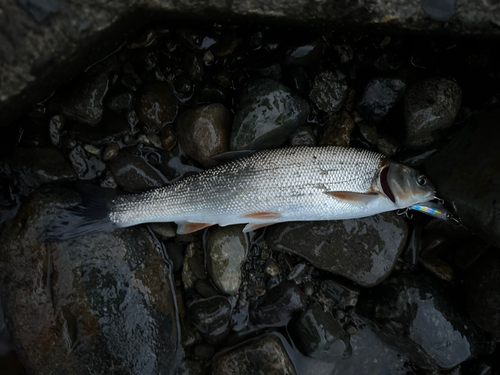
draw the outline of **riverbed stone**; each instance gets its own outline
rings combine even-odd
[[[374,125],[380,123],[403,96],[406,88],[405,82],[400,79],[394,78],[375,78],[368,83],[357,107],[357,111],[365,120]]]
[[[355,126],[354,122],[350,116],[346,111],[342,111],[341,113],[330,116],[324,125],[323,135],[322,136],[319,143],[320,146],[337,146],[348,147],[350,143],[350,137],[351,133]]]
[[[148,127],[147,131],[150,133],[155,133],[162,129],[166,125],[173,122],[178,113],[178,101],[169,87],[163,83],[155,82],[143,86],[138,94],[135,107],[136,109],[138,119]]]
[[[369,322],[381,339],[409,358],[419,367],[432,370],[453,368],[463,362],[474,358],[482,351],[485,341],[484,333],[475,324],[451,299],[451,292],[443,282],[425,275],[400,274],[389,279],[375,288],[363,290],[356,306],[357,313]]]
[[[241,281],[241,267],[246,258],[249,245],[247,235],[242,232],[243,226],[239,225],[222,227],[217,226],[209,228],[205,239],[207,259],[206,260],[209,276],[220,291],[226,294],[233,295],[237,293],[240,287]]]
[[[243,88],[241,93],[237,111],[234,118],[230,142],[230,150],[254,150],[278,147],[285,143],[289,135],[293,133],[300,125],[304,124],[309,113],[309,106],[306,100],[302,98],[285,86],[273,79],[266,78],[253,81]]]
[[[203,339],[209,344],[214,345],[218,345],[224,342],[229,332],[230,327],[229,327],[231,311],[231,304],[227,298],[222,296],[215,296],[209,298],[197,300],[189,306],[189,315],[193,324],[199,331],[202,335]]]
[[[229,151],[229,134],[232,122],[232,115],[230,111],[219,102],[184,111],[176,120],[176,126],[178,141],[182,149],[191,157],[207,168],[215,166],[218,163],[210,157]]]
[[[422,148],[430,145],[441,138],[443,131],[450,127],[454,122],[460,108],[462,93],[460,86],[454,80],[441,77],[432,77],[419,82],[409,87],[404,100],[404,120],[406,132],[406,145],[413,148]]]
[[[452,204],[463,225],[476,235],[496,247],[500,247],[500,228],[497,224],[500,220],[500,201],[497,196],[500,189],[500,175],[497,170],[500,163],[500,154],[498,150],[498,139],[500,139],[500,128],[498,124],[500,120],[500,110],[477,114],[468,125],[457,134],[448,145],[436,152],[426,161],[425,168],[428,176],[437,189],[439,197]]]
[[[325,71],[317,75],[314,80],[313,86],[310,92],[310,98],[319,109],[326,112],[336,112],[342,107],[347,97],[348,87],[342,75],[337,72]]]
[[[158,251],[158,242],[143,228],[136,227],[95,234],[56,243],[38,243],[37,238],[54,217],[63,209],[79,203],[79,195],[68,189],[55,188],[36,192],[24,202],[14,219],[5,225],[1,233],[0,266],[0,292],[7,325],[15,340],[17,352],[28,373],[44,374],[65,373],[71,374],[112,373],[118,366],[128,373],[154,374],[169,373],[175,366],[178,332],[176,312],[170,270]]]
[[[272,250],[296,254],[305,258],[314,266],[320,269],[343,276],[364,287],[371,287],[377,285],[389,276],[406,242],[408,235],[407,225],[404,219],[394,213],[390,212],[364,218],[336,221],[298,222],[277,224],[270,227],[266,230],[265,237],[267,244]]]
[[[278,375],[297,375],[294,366],[280,338],[275,335],[269,334],[260,337],[256,339],[247,341],[240,345],[215,357],[212,364],[212,370],[214,375],[230,375],[234,374],[247,375],[251,375],[259,373]]]
[[[60,150],[52,148],[20,148],[18,147],[10,154],[0,159],[0,176],[13,179],[17,187],[21,193],[26,195],[30,193],[42,184],[53,182],[73,181],[78,177],[71,165],[66,159]]]

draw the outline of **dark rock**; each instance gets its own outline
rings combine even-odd
[[[184,102],[188,101],[192,97],[193,93],[193,85],[191,81],[183,75],[178,75],[175,79],[173,83],[173,92],[179,101]]]
[[[174,148],[174,147],[177,143],[177,136],[174,131],[173,126],[169,125],[168,125],[163,128],[163,129],[160,135],[161,142],[163,146],[166,150],[170,150]]]
[[[71,166],[59,150],[52,148],[16,148],[13,152],[0,160],[0,175],[14,180],[17,187],[22,194],[26,195],[30,193],[42,184],[59,181],[72,181],[77,179],[77,175]]]
[[[108,166],[117,184],[123,189],[132,192],[140,192],[154,188],[164,186],[168,182],[165,177],[160,174],[157,169],[152,168],[143,158],[133,155],[125,149],[122,149],[115,158],[109,161]]]
[[[195,29],[184,28],[176,30],[177,35],[191,47],[196,50],[203,51],[209,49],[217,42],[212,36],[206,35],[204,31],[199,30]]]
[[[97,157],[88,155],[83,147],[78,145],[69,151],[68,156],[73,167],[73,168],[77,173],[80,179],[85,180],[89,180],[101,175],[107,166],[99,159]]]
[[[85,124],[76,123],[74,122],[66,125],[69,134],[74,139],[81,142],[98,146],[104,146],[119,138],[131,133],[132,129],[124,115],[113,111],[105,110],[103,117],[102,125],[96,127]]]
[[[195,286],[197,292],[204,298],[208,298],[220,295],[221,294],[217,290],[208,279],[204,280],[200,279],[196,281]]]
[[[205,267],[202,263],[198,258],[192,257],[193,258],[189,258],[188,263],[191,270],[195,276],[199,279],[207,279],[208,277]]]
[[[143,122],[148,127],[150,132],[154,133],[162,129],[167,123],[172,123],[177,115],[178,109],[178,102],[171,89],[164,84],[156,82],[146,85],[140,90],[136,103],[136,110],[139,121]]]
[[[250,315],[254,321],[263,324],[284,323],[285,325],[293,313],[303,310],[307,305],[307,298],[305,295],[295,282],[286,280],[282,282],[273,288],[261,299],[254,303],[250,307]]]
[[[97,233],[63,242],[47,244],[39,243],[36,239],[50,222],[62,209],[79,203],[78,194],[64,188],[36,192],[22,206],[16,216],[2,231],[0,258],[1,297],[8,327],[14,338],[19,355],[28,373],[45,374],[64,373],[68,374],[111,373],[119,366],[129,373],[153,374],[170,373],[175,366],[178,335],[176,312],[169,269],[160,256],[155,239],[145,230],[138,227],[121,229],[106,233]]]
[[[456,81],[439,77],[424,80],[411,86],[406,93],[404,103],[404,111],[406,134],[406,143],[409,147],[420,148],[427,146],[431,144],[440,138],[442,131],[450,127],[454,122],[460,108],[462,92]]]
[[[308,306],[293,323],[292,328],[295,344],[300,348],[302,352],[310,357],[327,361],[336,361],[342,358],[349,357],[351,353],[350,338],[343,329],[341,325],[335,320],[330,312],[325,312],[319,303],[315,303]]]
[[[278,336],[270,334],[262,336],[258,338],[244,343],[231,350],[223,352],[215,357],[212,363],[212,371],[214,375],[231,375],[235,374],[244,375],[251,375],[260,373],[278,375],[295,375],[296,373],[294,366],[283,344]]]
[[[284,60],[284,64],[289,64],[305,66],[311,65],[317,61],[322,54],[323,50],[323,41],[320,37],[312,42],[290,48],[286,53]]]
[[[106,147],[102,155],[102,157],[103,161],[107,161],[106,162],[114,158],[118,153],[120,149],[119,143],[113,142]]]
[[[375,125],[381,122],[395,105],[402,97],[406,88],[405,82],[396,78],[378,78],[370,81],[367,85],[360,101],[357,107],[357,112],[368,122]]]
[[[299,126],[305,122],[309,113],[309,105],[306,101],[278,82],[271,79],[261,79],[249,83],[242,91],[238,107],[233,124],[230,146],[231,150],[255,149],[261,149],[277,147],[282,145],[290,134],[294,132]]]
[[[182,267],[184,260],[184,259],[181,247],[175,242],[173,241],[169,241],[165,243],[165,247],[168,257],[172,263],[173,269],[174,273],[175,272],[179,271]]]
[[[348,283],[339,281],[331,280],[324,280],[321,284],[320,289],[323,296],[334,301],[336,305],[340,306],[341,308],[345,308],[349,306],[355,306],[358,300],[358,297],[360,293],[360,288],[353,285],[349,285]]]
[[[285,70],[283,79],[283,83],[290,88],[307,96],[309,92],[309,82],[307,74],[304,68],[300,66],[290,66]]]
[[[61,131],[64,125],[65,121],[65,117],[61,115],[56,115],[51,118],[49,122],[49,129],[50,139],[52,144],[57,147],[60,143]]]
[[[310,97],[313,102],[320,110],[328,112],[336,112],[342,107],[347,96],[348,87],[343,78],[338,73],[334,73],[330,71],[324,71],[316,76],[310,93]]]
[[[187,154],[205,167],[213,167],[218,163],[210,157],[228,151],[229,147],[229,131],[231,126],[232,116],[230,111],[221,104],[216,103],[207,105],[194,109],[187,110],[180,115],[176,121],[176,127],[179,143],[181,147]]]
[[[229,326],[231,311],[231,304],[227,298],[220,296],[215,296],[210,298],[199,300],[192,303],[189,307],[189,315],[193,324],[200,332],[207,343],[213,345],[219,345],[225,340],[229,332],[230,327]]]
[[[350,137],[351,133],[355,126],[354,122],[346,111],[342,111],[341,113],[330,116],[324,125],[324,129],[323,134],[319,142],[320,146],[337,146],[348,147],[350,143]]]
[[[450,291],[436,280],[423,275],[400,275],[392,278],[375,288],[364,290],[361,294],[356,308],[357,312],[373,326],[380,338],[403,354],[407,356],[419,367],[429,369],[450,369],[463,362],[473,358],[481,352],[484,344],[484,334],[467,315],[461,312],[458,306],[453,305]]]
[[[259,77],[266,77],[278,81],[280,81],[282,77],[282,71],[280,63],[276,61],[274,57],[269,53],[265,50],[262,49],[249,55],[246,66],[247,70],[252,76]]]
[[[232,77],[230,72],[225,70],[219,73],[218,73],[213,76],[213,80],[222,87],[226,88],[231,88],[232,86]]]
[[[354,52],[353,48],[348,45],[335,45],[334,48],[337,53],[339,59],[342,64],[345,64],[354,59]]]
[[[123,111],[132,108],[134,103],[134,94],[132,90],[126,90],[119,92],[114,92],[106,96],[105,101],[106,106],[110,109],[116,111]]]
[[[76,82],[72,82],[68,87],[58,91],[54,97],[49,101],[48,106],[49,110],[56,114],[62,114],[71,120],[92,125],[98,124],[102,117],[103,113],[103,109],[102,101],[108,88],[109,80],[107,72],[104,72],[99,69],[95,69],[80,77]]]
[[[452,204],[463,224],[475,234],[496,247],[500,247],[500,220],[500,201],[497,196],[500,189],[500,175],[497,170],[500,162],[500,154],[498,150],[498,140],[500,136],[500,128],[497,123],[500,119],[500,111],[479,115],[457,135],[453,139],[447,146],[433,154],[427,161],[425,165],[428,176],[436,187],[439,196]]]
[[[57,0],[19,0],[18,4],[31,14],[36,21],[40,23],[44,21],[49,17],[54,14],[58,13],[61,9],[61,3]]]
[[[432,20],[444,22],[448,22],[453,13],[457,10],[457,0],[440,0],[436,1],[428,0],[423,0],[421,3],[421,8]]]
[[[500,255],[496,249],[492,249],[484,254],[467,270],[467,274],[464,281],[464,286],[466,297],[465,299],[468,312],[474,321],[484,330],[492,335],[496,340],[500,339]]]
[[[149,226],[153,232],[154,232],[164,238],[171,238],[175,237],[175,230],[173,227],[172,223],[166,222],[159,222],[155,223],[150,223]]]
[[[316,146],[316,138],[314,135],[313,128],[309,125],[305,125],[307,126],[302,126],[290,136],[290,146]]]
[[[196,86],[196,91],[194,97],[195,102],[200,104],[205,103],[225,103],[229,95],[228,94],[227,90],[219,86],[214,83],[207,82],[202,82]]]
[[[233,295],[237,293],[239,289],[241,281],[241,267],[246,258],[249,245],[247,235],[242,232],[243,226],[236,225],[221,227],[217,226],[209,228],[206,234],[205,241],[207,269],[211,279],[220,291],[226,294]]]
[[[391,156],[397,153],[397,152],[400,148],[400,144],[395,138],[390,135],[386,134],[383,134],[378,136],[377,145],[378,151],[383,154],[386,155]]]
[[[134,49],[146,46],[152,43],[156,36],[156,31],[153,29],[148,29],[136,37],[127,44],[127,48],[130,49]]]
[[[405,220],[394,213],[385,213],[365,218],[337,221],[281,223],[270,227],[266,230],[265,238],[268,245],[272,250],[290,252],[301,256],[308,260],[313,266],[345,277],[362,286],[369,287],[376,285],[388,277],[394,266],[397,259],[404,247],[408,234],[407,226]]]
[[[220,57],[226,57],[232,54],[235,49],[238,45],[239,40],[238,36],[234,30],[230,30],[224,33],[223,33],[218,42],[211,50],[215,56]]]
[[[200,81],[203,75],[203,66],[196,55],[192,52],[188,52],[184,59],[184,72],[187,78],[194,82]]]

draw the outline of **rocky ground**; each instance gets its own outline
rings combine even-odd
[[[196,29],[163,25],[147,29],[106,60],[96,63],[19,119],[1,138],[0,173],[0,296],[3,315],[0,324],[0,369],[10,374],[97,373],[144,374],[253,374],[259,371],[275,374],[494,374],[499,369],[496,342],[500,337],[500,198],[500,154],[497,147],[500,100],[500,55],[488,42],[404,37],[265,26],[240,27],[217,24]],[[375,150],[425,172],[463,225],[415,215],[412,220],[392,212],[361,219],[332,222],[284,223],[243,235],[242,226],[214,227],[193,234],[176,235],[174,223],[160,223],[90,235],[55,244],[41,244],[36,239],[58,211],[80,201],[73,182],[79,180],[125,192],[138,192],[165,185],[218,164],[212,157],[230,151],[283,147],[339,145]]]

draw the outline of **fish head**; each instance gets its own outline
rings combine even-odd
[[[405,208],[415,204],[426,202],[434,199],[436,192],[435,188],[428,178],[417,170],[398,163],[388,163],[380,173],[380,184],[383,192],[400,208]]]

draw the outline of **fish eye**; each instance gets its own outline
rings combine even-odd
[[[427,183],[427,178],[423,175],[421,175],[417,177],[417,183],[421,186],[425,186]]]

